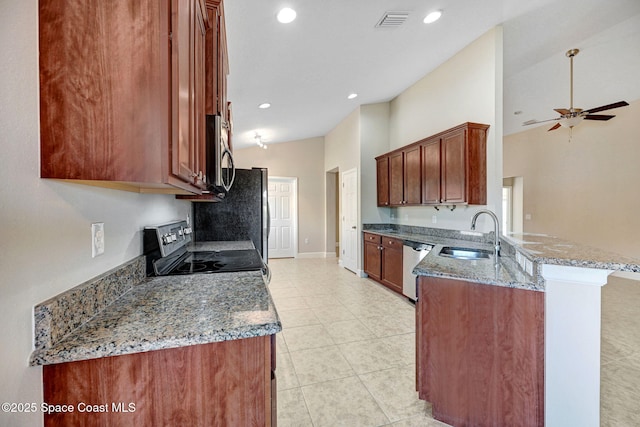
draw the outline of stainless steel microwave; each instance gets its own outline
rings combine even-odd
[[[206,141],[207,163],[207,179],[211,188],[210,191],[220,194],[228,192],[233,184],[235,177],[235,169],[232,152],[230,151],[228,143],[229,135],[228,137],[229,128],[220,115],[207,115],[206,120]]]

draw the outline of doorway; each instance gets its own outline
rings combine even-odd
[[[293,177],[275,177],[269,176],[268,181],[268,199],[270,214],[269,258],[292,258],[296,256],[297,252],[298,231],[297,222],[297,178]]]
[[[343,267],[348,269],[355,273],[359,272],[358,271],[358,180],[357,169],[350,169],[342,174],[341,181],[341,206],[342,210],[341,225],[342,230],[340,248],[341,248],[342,262]]]

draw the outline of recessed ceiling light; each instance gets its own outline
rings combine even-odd
[[[263,103],[262,103],[258,105],[258,108],[263,109],[267,109],[271,107],[271,104],[267,102]]]
[[[297,14],[296,13],[293,9],[289,8],[283,8],[278,12],[277,17],[278,21],[282,23],[289,23],[296,19]]]
[[[352,93],[348,95],[347,98],[349,99],[353,99],[357,97],[359,95],[356,93]]]
[[[439,10],[431,12],[425,17],[423,22],[428,24],[432,23],[436,21],[441,17],[442,13],[442,11]]]

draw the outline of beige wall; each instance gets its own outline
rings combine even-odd
[[[234,155],[235,164],[237,168],[267,167],[270,176],[287,177],[298,177],[298,253],[305,253],[324,254],[325,250],[325,196],[325,175],[323,167],[324,151],[324,138],[319,137],[296,141],[269,145],[267,150],[257,147],[235,150]],[[304,243],[307,238],[309,243]]]
[[[531,220],[523,220],[525,232],[545,233],[589,245],[602,247],[611,251],[640,258],[640,233],[638,229],[638,213],[640,209],[640,131],[640,101],[636,100],[630,106],[612,111],[617,117],[607,122],[585,121],[573,129],[571,141],[569,130],[563,128],[550,132],[547,125],[504,137],[504,177],[522,176],[524,184],[524,215],[531,214]]]
[[[390,112],[390,149],[398,148],[465,122],[478,122],[490,125],[487,142],[487,207],[498,213],[501,209],[502,158],[502,27],[496,27],[473,42],[391,101]],[[452,212],[446,209],[437,211],[433,208],[408,207],[395,209],[396,223],[468,230],[471,217],[478,208],[461,206]],[[487,222],[478,229],[485,230],[492,229]],[[437,223],[431,223],[434,214],[437,218]]]
[[[39,179],[39,133],[37,0],[20,1],[2,1],[0,17],[0,50],[3,58],[0,69],[0,144],[3,153],[0,159],[0,232],[2,239],[0,246],[0,383],[0,402],[42,402],[41,368],[27,366],[33,340],[32,311],[34,305],[142,254],[142,226],[186,217],[190,210],[190,203],[176,201],[175,197],[167,195],[144,195]],[[37,426],[42,424],[42,414],[9,414],[0,412],[0,426]],[[91,222],[105,222],[105,254],[91,258]]]

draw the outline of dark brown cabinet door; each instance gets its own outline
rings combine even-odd
[[[377,181],[377,205],[382,207],[385,206],[389,206],[389,159],[387,156],[377,159],[376,163]]]
[[[401,240],[384,237],[382,239],[382,283],[391,289],[399,293],[402,293],[403,275],[403,244]]]
[[[416,350],[417,385],[420,398],[431,402],[434,418],[450,424],[474,426],[500,426],[515,425],[535,427],[544,425],[544,293],[440,278],[419,276],[418,283]]]
[[[389,201],[391,206],[400,206],[404,204],[404,157],[403,152],[394,152],[389,157]]]
[[[364,270],[367,275],[371,278],[378,281],[381,280],[381,272],[382,268],[381,259],[381,247],[379,243],[377,243],[365,240],[364,245]]]
[[[109,405],[99,412],[80,411],[58,412],[44,415],[44,426],[272,426],[272,408],[276,398],[273,380],[271,336],[262,336],[242,339],[71,362],[43,366],[43,400],[52,404],[62,402],[75,405],[79,402],[98,405]]]
[[[204,11],[199,0],[180,0],[175,3],[177,8],[172,25],[172,56],[173,100],[174,122],[171,148],[172,156],[171,168],[172,174],[187,182],[203,188],[204,170],[204,139],[205,119],[204,115],[205,77],[204,63],[206,27]]]
[[[440,144],[440,139],[436,138],[425,142],[422,146],[422,192],[423,190],[422,201],[425,204],[439,204],[441,201],[441,167]]]
[[[115,2],[85,2],[73,0],[40,0],[39,5],[41,178],[73,179],[81,183],[134,191],[184,194],[199,193],[205,185],[198,178],[203,159],[204,118],[195,112],[204,112],[202,103],[204,33],[208,21],[203,14],[203,0],[122,0]]]
[[[466,173],[467,169],[466,158],[466,139],[464,130],[460,130],[443,136],[441,142],[441,179],[442,203],[461,203],[466,202]]]
[[[403,176],[404,204],[417,205],[421,204],[422,198],[421,159],[421,145],[416,145],[403,151],[404,159],[404,172]]]

